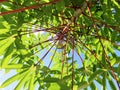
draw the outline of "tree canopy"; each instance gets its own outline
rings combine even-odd
[[[105,90],[107,89],[107,85],[109,84],[111,90],[120,90],[120,55],[118,54],[120,51],[120,1],[118,0],[0,0],[0,65],[1,69],[5,69],[6,73],[9,73],[10,70],[16,70],[16,75],[11,77],[1,84],[0,88],[3,88],[7,86],[16,81],[18,81],[18,83],[14,89],[15,90],[36,90],[36,88],[39,90],[79,90],[83,89],[87,90],[91,88],[91,90],[97,90],[99,87],[95,84],[97,83]]]

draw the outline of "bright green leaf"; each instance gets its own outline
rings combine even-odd
[[[6,41],[6,43],[0,47],[0,55],[3,54],[4,51],[14,42],[15,38],[11,37],[9,37]]]
[[[24,76],[24,75],[26,72],[26,70],[23,71],[13,76],[5,81],[0,87],[1,88],[3,88],[7,86],[13,82],[20,79],[21,78],[23,78],[20,76]]]
[[[2,68],[9,69],[20,69],[25,65],[21,64],[10,64],[2,66]]]
[[[34,86],[35,76],[33,72],[31,79],[30,80],[29,86],[29,90],[34,90]]]
[[[55,90],[60,90],[60,86],[56,83],[51,83],[49,88],[48,89],[48,90],[52,90],[57,89]]]

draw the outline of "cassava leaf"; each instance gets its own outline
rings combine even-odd
[[[28,69],[28,72],[27,70],[24,77],[22,77],[22,78],[15,88],[15,90],[20,90],[23,85],[24,85],[26,81],[30,79],[31,75],[33,75],[36,69],[36,67],[32,66]]]
[[[11,44],[6,51],[4,57],[1,62],[1,67],[5,67],[4,66],[9,64],[9,62],[11,59],[14,52],[13,48],[13,44]]]
[[[3,54],[6,49],[14,42],[15,38],[11,37],[10,37],[7,39],[6,40],[5,44],[0,47],[0,55]]]
[[[13,82],[22,78],[22,76],[24,76],[27,71],[25,70],[23,71],[22,71],[19,73],[18,73],[15,75],[6,80],[0,87],[1,88],[3,88],[7,86]]]
[[[14,90],[20,90],[22,86],[23,84],[24,86],[24,84],[30,77],[29,78],[30,74],[30,71],[26,73],[24,77],[24,79],[23,77],[15,88]]]

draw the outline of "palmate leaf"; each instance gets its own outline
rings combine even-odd
[[[33,74],[34,74],[35,69],[32,65],[32,67],[28,67],[28,68],[22,70],[22,71],[8,79],[0,86],[0,88],[3,88],[15,81],[17,80],[20,82],[18,84],[15,89],[17,90],[21,90],[20,89],[23,84],[24,83],[26,82],[23,82],[30,78],[29,76]],[[23,67],[23,65],[21,64],[17,64],[15,65],[9,65],[5,67],[9,68],[13,68],[11,69],[16,68],[14,69],[18,68],[18,69]],[[21,77],[23,76],[26,78]],[[34,72],[31,72],[32,71]],[[19,80],[20,80],[21,81],[19,81]]]
[[[14,48],[13,44],[11,44],[6,51],[4,55],[4,57],[1,61],[1,67],[3,67],[9,64],[10,60],[11,59],[13,54],[15,51],[13,48]]]
[[[24,79],[23,77],[15,88],[14,90],[20,90],[22,86],[30,77],[29,78],[30,74],[30,71],[29,71],[24,75]]]
[[[33,78],[34,80],[34,76],[36,68],[34,65],[32,66],[26,71],[24,75],[25,75],[24,78],[23,77],[15,88],[15,90],[20,90],[21,88],[25,83],[25,82],[31,78],[31,75],[33,75],[32,79]],[[33,82],[33,81],[32,80],[32,82]],[[31,88],[32,90],[32,87]]]
[[[20,73],[18,73],[5,81],[0,87],[0,88],[4,88],[5,87],[13,82],[22,78],[21,76],[24,76],[27,70],[25,70],[21,71]]]

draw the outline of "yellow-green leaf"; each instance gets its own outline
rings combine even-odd
[[[0,48],[0,55],[3,54],[4,51],[14,42],[15,38],[11,37],[10,36],[8,40],[7,38],[5,45],[4,43]]]
[[[10,64],[2,66],[2,68],[9,69],[19,69],[23,67],[23,64]]]
[[[120,10],[120,5],[115,1],[117,0],[112,0],[112,1]]]
[[[15,90],[20,90],[22,86],[23,84],[24,86],[24,83],[28,80],[30,80],[28,79],[32,77],[30,75],[34,74],[34,73],[36,69],[37,68],[33,66],[32,65],[26,73],[24,77],[23,76],[21,80],[15,88]]]
[[[34,79],[35,75],[33,74],[32,74],[29,85],[29,90],[34,90]]]
[[[3,88],[7,86],[13,82],[20,79],[23,75],[24,77],[25,71],[23,71],[11,77],[4,82],[0,87],[1,88]]]
[[[30,77],[29,78],[30,72],[27,72],[23,78],[23,75],[21,80],[15,88],[14,90],[20,90],[22,86]]]
[[[13,54],[13,52],[9,54],[9,55],[2,59],[1,64],[2,67],[4,67],[9,64],[9,62]]]
[[[55,90],[60,90],[60,86],[56,83],[51,83],[49,88],[48,89],[48,90],[52,90],[57,89]]]

